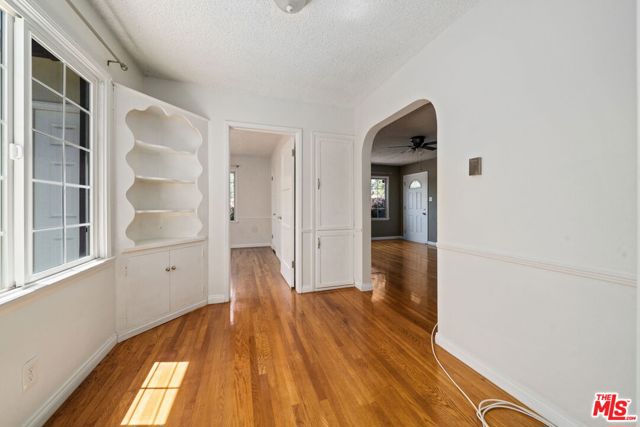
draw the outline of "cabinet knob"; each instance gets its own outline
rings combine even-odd
[[[175,271],[177,268],[175,265],[171,267],[171,270]]]
[[[170,272],[171,271],[170,267],[166,267],[165,270],[166,272]]]

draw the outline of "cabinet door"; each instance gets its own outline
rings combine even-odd
[[[318,233],[316,245],[316,288],[319,289],[353,284],[353,233],[350,231],[326,231]]]
[[[200,302],[204,301],[203,276],[203,246],[199,245],[176,249],[171,251],[171,311],[176,311]]]
[[[170,266],[169,251],[129,257],[127,265],[127,288],[126,315],[128,328],[142,326],[163,316],[169,314],[171,308],[170,299],[170,290],[171,274],[165,270]]]
[[[349,137],[337,136],[325,134],[314,134],[316,158],[316,230],[347,229],[353,229],[353,139]]]

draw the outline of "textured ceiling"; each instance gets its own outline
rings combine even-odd
[[[88,0],[110,27],[144,72],[150,76],[197,83],[205,85],[231,87],[262,95],[336,105],[350,106],[380,84],[412,56],[473,5],[478,0],[312,0],[301,12],[291,15],[285,14],[270,0]]]
[[[375,164],[396,165],[404,165],[437,157],[437,151],[418,150],[414,152],[407,148],[390,148],[391,146],[406,145],[410,145],[409,139],[413,136],[421,135],[425,136],[427,142],[437,140],[437,126],[435,110],[432,104],[427,104],[391,123],[380,130],[376,135],[374,139],[371,158],[371,163]]]
[[[273,152],[279,143],[284,140],[288,136],[274,133],[230,129],[230,154],[237,156],[242,155],[247,156],[266,157],[270,157]]]

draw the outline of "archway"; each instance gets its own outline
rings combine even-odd
[[[361,190],[361,201],[360,205],[361,209],[356,214],[361,216],[360,220],[362,227],[359,239],[356,243],[361,249],[361,275],[357,281],[358,288],[364,291],[372,289],[371,278],[371,265],[372,261],[371,256],[371,220],[370,197],[371,165],[371,154],[374,140],[379,131],[388,125],[424,106],[432,103],[426,99],[418,99],[392,114],[385,119],[372,126],[366,134],[364,138],[360,154]]]

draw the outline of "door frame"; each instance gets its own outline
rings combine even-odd
[[[224,156],[226,160],[223,167],[227,179],[224,191],[226,203],[225,205],[228,209],[230,198],[228,180],[230,169],[230,129],[249,131],[269,132],[292,136],[294,140],[295,153],[294,160],[294,171],[295,175],[294,182],[295,189],[294,194],[295,199],[294,208],[294,271],[295,289],[297,293],[302,293],[302,276],[301,261],[302,235],[300,225],[302,221],[302,148],[302,128],[298,128],[233,121],[225,121]],[[224,254],[224,271],[226,294],[226,300],[230,301],[231,286],[230,264],[231,260],[230,235],[230,224],[227,213],[223,236]]]
[[[425,208],[427,212],[426,218],[425,237],[424,242],[421,241],[416,243],[428,244],[429,240],[429,189],[428,191],[429,183],[429,175],[428,171],[419,172],[403,175],[402,178],[403,185],[402,194],[402,200],[403,208],[402,212],[403,228],[403,240],[414,241],[407,238],[405,219],[406,203],[405,192],[409,189],[404,187],[405,180],[410,181],[407,178],[419,176],[425,176],[426,207]]]

